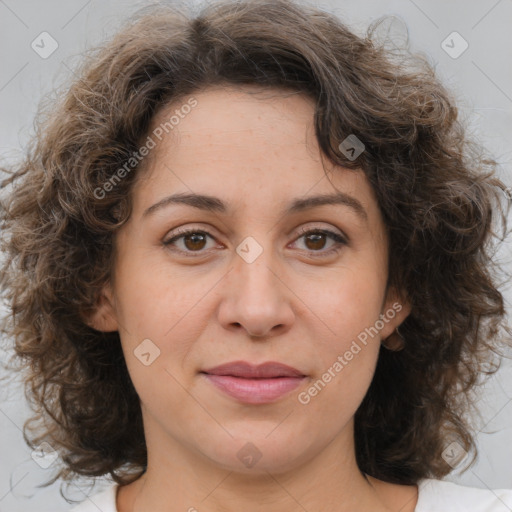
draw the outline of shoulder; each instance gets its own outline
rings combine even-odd
[[[70,512],[97,512],[101,509],[101,512],[117,512],[116,503],[116,498],[118,486],[117,484],[112,484],[101,492],[85,499],[82,503],[73,508]]]
[[[484,489],[465,486],[446,481],[431,479],[423,479],[418,484],[418,500],[415,512],[509,512],[512,508],[512,489]]]

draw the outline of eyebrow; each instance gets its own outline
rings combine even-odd
[[[295,199],[287,206],[282,214],[287,215],[298,213],[306,210],[325,205],[343,205],[350,208],[363,220],[367,223],[368,219],[367,212],[359,201],[353,197],[343,192],[339,192],[332,194],[324,194]],[[202,194],[188,193],[180,193],[165,197],[145,210],[142,217],[150,215],[161,209],[170,205],[180,204],[189,206],[200,210],[222,214],[229,213],[229,208],[221,199],[216,197]]]

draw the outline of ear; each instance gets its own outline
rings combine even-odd
[[[387,292],[382,311],[381,312],[381,317],[385,324],[380,333],[381,339],[385,339],[393,333],[397,327],[398,328],[411,312],[411,306],[410,302],[403,291],[397,291],[394,287],[389,287]]]
[[[101,292],[97,300],[95,307],[89,312],[83,315],[85,323],[97,331],[110,332],[118,331],[118,323],[115,309],[113,305],[114,303],[113,296],[110,285],[106,285]]]

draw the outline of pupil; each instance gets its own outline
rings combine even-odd
[[[197,233],[193,233],[195,234],[188,235],[185,239],[185,245],[186,245],[188,249],[198,249],[202,248],[200,243],[204,243],[204,235]],[[192,247],[190,243],[187,243],[187,241],[192,241]]]
[[[318,233],[320,234],[312,234],[307,236],[306,239],[313,240],[313,244],[318,244],[319,241],[321,245],[314,245],[314,249],[322,249],[324,244],[322,243],[323,241],[324,234]]]

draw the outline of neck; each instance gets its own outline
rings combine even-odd
[[[293,468],[272,470],[272,461],[267,461],[267,466],[257,463],[253,467],[242,472],[229,467],[221,467],[209,459],[165,435],[159,435],[155,430],[145,437],[154,442],[148,443],[148,465],[146,473],[134,483],[120,489],[118,496],[118,512],[138,512],[149,510],[156,512],[232,512],[242,510],[249,512],[260,512],[263,506],[267,512],[294,512],[299,509],[332,512],[388,512],[392,510],[386,495],[377,484],[377,480],[368,478],[360,472],[355,459],[352,423],[345,431],[340,433],[322,450],[313,457],[294,462]]]

